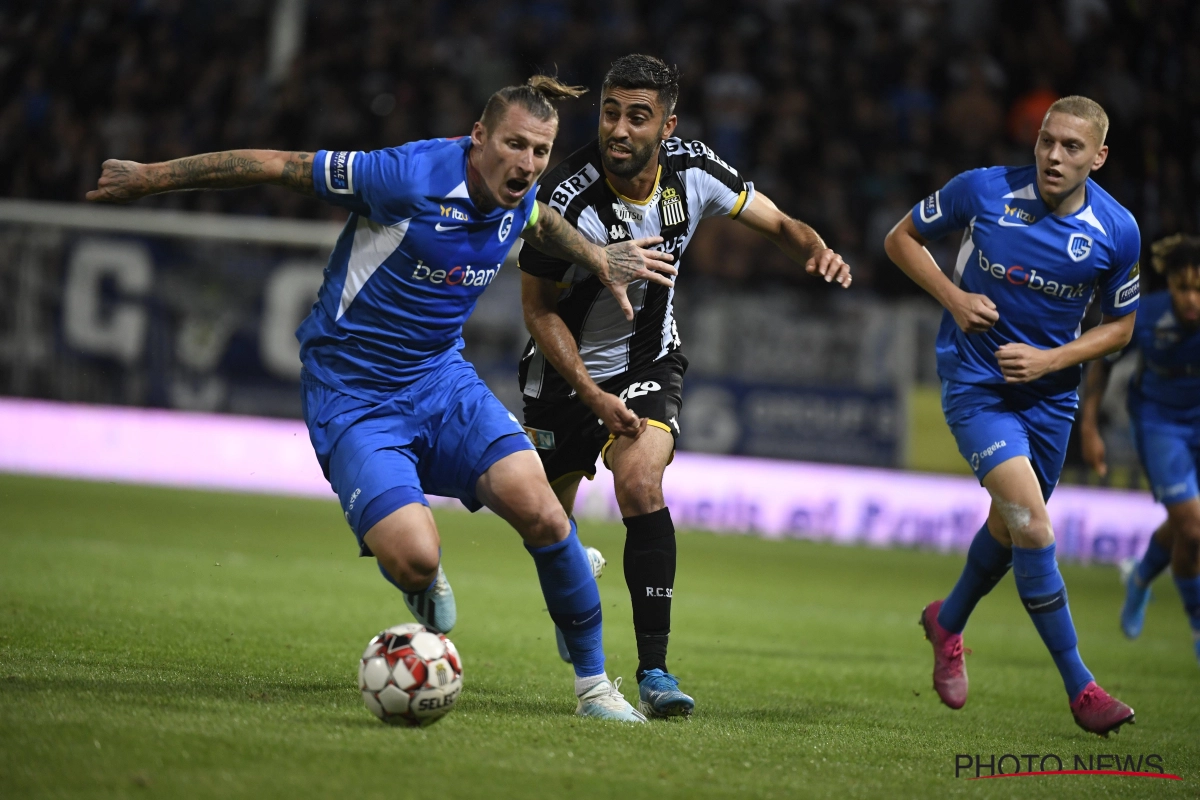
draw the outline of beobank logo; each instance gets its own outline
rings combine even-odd
[[[997,262],[990,261],[979,248],[978,253],[978,266],[995,279],[1005,281],[1016,286],[1023,286],[1033,291],[1064,299],[1075,299],[1083,296],[1090,287],[1086,282],[1072,285],[1047,279],[1038,273],[1037,269],[1018,265],[1006,266]]]
[[[413,281],[427,281],[434,285],[466,286],[481,287],[489,285],[495,277],[502,265],[497,264],[495,268],[483,269],[470,266],[456,266],[449,269],[432,269],[419,260],[411,276]]]

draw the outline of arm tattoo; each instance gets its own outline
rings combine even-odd
[[[160,164],[151,177],[151,193],[205,189],[232,189],[267,183],[274,183],[304,194],[313,194],[312,167],[312,155],[308,153],[240,150],[204,154],[182,158]]]
[[[297,192],[310,195],[314,194],[313,177],[312,154],[306,152],[288,153],[278,184]]]
[[[574,228],[565,222],[564,218],[555,210],[543,205],[538,222],[528,233],[526,237],[540,250],[552,257],[559,258],[578,264],[592,272],[598,274],[602,272],[604,264],[601,248],[589,242]]]

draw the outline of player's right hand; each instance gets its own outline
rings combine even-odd
[[[984,295],[963,292],[958,300],[948,309],[962,331],[969,334],[983,333],[993,327],[1000,317],[993,301]]]
[[[1106,446],[1098,430],[1094,424],[1082,424],[1080,427],[1081,441],[1083,460],[1103,478],[1107,473],[1106,454]]]
[[[612,434],[619,436],[627,436],[635,439],[645,431],[647,426],[647,419],[639,418],[636,413],[629,409],[618,396],[607,392],[602,392],[588,404],[592,410]]]
[[[151,193],[149,181],[144,173],[145,165],[132,161],[109,159],[102,163],[102,172],[96,189],[86,193],[85,200],[95,202],[126,203],[134,201]]]
[[[604,248],[607,264],[603,274],[598,275],[601,282],[606,285],[619,304],[627,320],[632,320],[635,314],[627,295],[627,286],[638,280],[647,280],[669,287],[673,286],[673,278],[678,272],[671,264],[675,256],[658,250],[648,249],[653,245],[662,243],[662,237],[655,236],[611,244]]]

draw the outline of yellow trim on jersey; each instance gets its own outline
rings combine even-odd
[[[618,192],[606,178],[606,183],[611,191],[621,200],[635,205],[642,206],[648,205],[654,198],[661,178],[662,168],[661,163],[657,170],[655,181],[646,199],[640,201],[626,197]]]
[[[536,225],[540,215],[540,203],[535,200],[532,211],[525,227],[527,229]]]
[[[580,470],[567,473],[550,482],[550,485],[553,491],[569,481],[581,478],[586,478],[593,481],[595,477],[595,471],[589,472],[585,470]]]
[[[611,434],[602,448],[600,455],[601,461],[605,467],[611,470],[611,466],[607,463],[607,452],[610,447],[618,437],[614,434]],[[647,425],[659,428],[669,433],[674,439],[674,431],[668,424],[652,419],[647,419]],[[674,449],[668,463],[669,464],[673,461]]]
[[[745,204],[748,197],[748,192],[744,189],[739,195],[738,199],[728,216],[732,219],[737,217],[741,212]]]

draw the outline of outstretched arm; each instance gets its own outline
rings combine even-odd
[[[170,161],[149,164],[111,159],[104,162],[97,188],[86,195],[87,201],[121,203],[127,203],[149,195],[167,192],[209,189],[231,189],[263,184],[280,185],[302,194],[313,195],[312,153],[265,150],[233,150],[186,157]]]
[[[1104,358],[1090,363],[1087,368],[1080,411],[1080,433],[1084,461],[1100,475],[1105,476],[1107,472],[1105,445],[1099,431],[1099,412],[1112,370],[1112,364]]]
[[[574,390],[581,401],[590,408],[612,433],[636,438],[646,427],[646,419],[641,419],[617,396],[602,389],[591,377],[579,353],[578,344],[557,310],[558,287],[554,281],[522,272],[522,303],[525,324],[545,357]]]
[[[849,267],[836,252],[829,248],[812,227],[785,214],[767,197],[757,192],[752,203],[737,216],[737,220],[769,239],[796,263],[803,263],[808,274],[818,274],[828,282],[835,281],[844,288],[848,288],[852,281]]]
[[[633,310],[627,296],[627,287],[635,281],[644,279],[667,286],[673,286],[672,278],[678,271],[669,264],[675,258],[668,254],[647,248],[662,242],[661,237],[651,237],[611,244],[606,247],[600,247],[589,242],[556,211],[539,200],[537,221],[523,232],[522,237],[546,255],[580,265],[597,276],[616,298],[627,319],[633,320]]]

